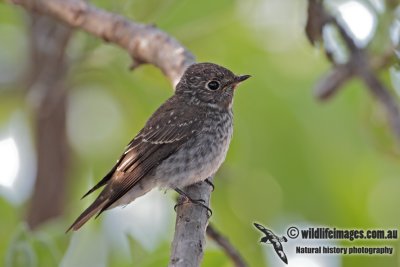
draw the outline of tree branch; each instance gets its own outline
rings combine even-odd
[[[314,88],[314,95],[320,100],[326,100],[333,96],[338,90],[340,88],[349,80],[353,77],[353,70],[349,64],[342,64],[338,65],[331,70],[323,77],[318,81]]]
[[[172,243],[171,254],[169,265],[169,267],[196,267],[200,265],[203,257],[205,244],[205,234],[208,222],[208,211],[203,207],[185,200],[181,195],[178,200],[178,203],[183,203],[177,207],[177,215],[174,239]],[[212,188],[206,182],[201,182],[185,188],[184,190],[191,198],[205,200],[204,204],[209,207]],[[213,177],[208,179],[212,181]]]
[[[63,214],[65,199],[68,158],[69,152],[66,135],[66,120],[67,92],[65,82],[68,70],[68,65],[65,52],[72,33],[71,28],[59,23],[53,19],[36,14],[30,14],[30,45],[31,55],[29,75],[27,83],[27,100],[34,110],[38,166],[34,190],[27,215],[27,222],[32,230],[47,221]]]
[[[314,91],[314,95],[320,100],[327,100],[335,94],[345,83],[353,78],[356,73],[354,71],[350,61],[349,63],[336,65],[323,77],[319,80],[315,86]],[[390,46],[382,55],[371,58],[369,58],[369,65],[372,71],[379,71],[391,65],[395,62],[394,58],[395,54],[394,51],[394,47]]]
[[[134,22],[127,19],[122,16],[105,11],[95,7],[81,0],[10,0],[14,3],[22,6],[28,10],[37,12],[49,15],[70,26],[78,28],[104,40],[115,44],[127,51],[135,61],[133,67],[137,66],[144,63],[150,63],[161,69],[164,74],[176,85],[186,68],[194,62],[194,56],[175,39],[152,25],[145,25]]]
[[[331,57],[327,58],[335,65],[329,74],[318,82],[315,90],[315,94],[319,99],[324,100],[330,97],[350,79],[355,76],[363,80],[365,84],[374,97],[377,99],[386,110],[387,115],[397,141],[400,143],[400,110],[398,104],[390,92],[373,72],[387,66],[391,62],[394,55],[394,49],[392,46],[378,58],[371,58],[364,49],[358,47],[351,36],[347,32],[341,23],[333,16],[325,11],[322,0],[309,0],[308,15],[306,30],[307,35],[312,45],[317,40],[321,39],[322,31],[323,27],[327,24],[333,24],[338,30],[349,53],[349,59],[347,63],[343,64],[336,64]]]
[[[225,237],[219,232],[218,232],[212,224],[209,224],[206,231],[208,237],[215,241],[224,251],[231,260],[232,260],[236,267],[247,267],[246,263],[238,251],[233,246],[226,237]]]
[[[391,93],[373,72],[369,69],[364,69],[360,71],[359,75],[370,90],[371,92],[380,102],[386,109],[388,116],[389,121],[396,136],[400,143],[400,113],[399,109],[398,104],[394,99]]]

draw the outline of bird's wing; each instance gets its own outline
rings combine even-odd
[[[263,232],[264,232],[264,231],[266,228],[260,224],[256,223],[253,223],[256,228]]]
[[[256,223],[254,223],[255,227],[265,234],[267,238],[268,237],[270,239],[276,236],[275,235],[271,230],[270,230],[266,228],[260,224]]]
[[[76,230],[95,214],[100,214],[130,190],[136,183],[164,160],[174,153],[189,139],[200,132],[203,123],[204,115],[200,110],[196,110],[185,108],[184,104],[178,107],[172,103],[175,100],[172,98],[165,103],[154,113],[145,126],[138,134],[128,145],[120,159],[105,178],[104,178],[85,195],[87,195],[103,185],[108,184],[91,206],[82,213],[70,228]]]
[[[288,264],[288,261],[286,255],[283,250],[282,244],[278,241],[277,241],[273,243],[272,243],[275,250],[281,260],[287,264]]]

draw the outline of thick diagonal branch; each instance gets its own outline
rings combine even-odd
[[[87,32],[108,42],[113,43],[121,47],[129,53],[134,61],[134,67],[143,63],[150,63],[161,69],[166,76],[171,80],[174,86],[178,82],[186,67],[194,62],[194,56],[175,39],[164,32],[151,25],[140,24],[129,20],[119,15],[111,13],[95,7],[81,0],[12,0],[14,3],[22,6],[29,10],[49,15],[70,26],[78,28]]]

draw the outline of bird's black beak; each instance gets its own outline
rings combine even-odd
[[[236,76],[235,81],[236,84],[240,83],[246,80],[252,76],[250,75],[239,75],[241,76]]]

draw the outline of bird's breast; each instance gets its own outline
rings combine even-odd
[[[158,182],[161,187],[168,187],[173,188],[186,186],[206,179],[215,173],[219,168],[225,159],[233,133],[233,116],[232,112],[216,112],[214,113],[208,113],[204,119],[204,123],[201,131],[195,136],[183,145],[179,150],[164,161],[156,168],[156,175]]]

